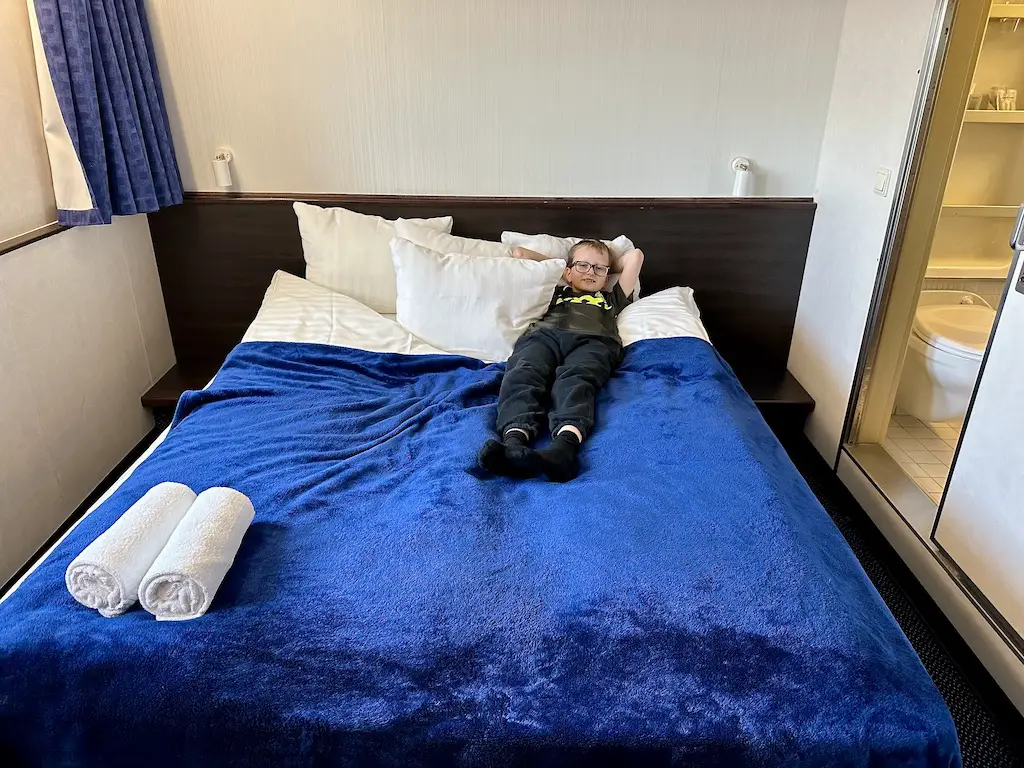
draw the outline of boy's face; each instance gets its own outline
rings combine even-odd
[[[565,268],[565,280],[575,290],[583,292],[595,292],[603,289],[607,283],[609,262],[605,253],[591,246],[587,245],[579,248],[573,253],[573,265]],[[604,275],[598,275],[590,267],[584,273],[576,266],[581,263],[595,266],[602,270]]]

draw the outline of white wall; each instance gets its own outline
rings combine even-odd
[[[147,5],[186,189],[215,190],[210,160],[219,145],[234,150],[236,189],[249,191],[511,195],[720,195],[732,192],[731,159],[739,153],[753,158],[763,173],[758,193],[805,196],[812,194],[845,0],[734,0],[728,4],[697,0],[476,0],[301,0],[148,0]]]
[[[893,169],[893,184],[900,167],[937,0],[848,0],[815,190],[818,207],[799,306],[789,368],[817,402],[808,426],[808,436],[828,461],[835,461],[894,197],[874,194],[875,172],[880,166]]]
[[[175,362],[147,220],[138,216],[116,219],[112,226],[70,229],[0,256],[0,585],[12,575],[152,427],[152,417],[141,407],[139,397]],[[0,242],[56,220],[56,212],[43,134],[26,2],[0,2]]]
[[[26,2],[0,2],[0,242],[55,221],[56,212],[48,162],[41,124],[41,117]]]
[[[140,406],[139,397],[175,362],[146,217],[116,218],[111,226],[72,229],[0,256],[0,533],[0,583],[9,578],[152,427],[152,417]]]

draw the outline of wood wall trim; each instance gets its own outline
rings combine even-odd
[[[716,197],[674,198],[666,197],[628,198],[606,197],[587,198],[579,197],[505,197],[410,195],[313,194],[277,192],[185,192],[185,202],[261,204],[300,201],[330,207],[343,207],[349,204],[406,204],[413,202],[418,205],[454,205],[490,208],[513,206],[534,206],[540,208],[629,208],[646,207],[692,209],[791,209],[803,207],[813,211],[817,206],[812,198],[772,198],[768,197],[746,198]]]

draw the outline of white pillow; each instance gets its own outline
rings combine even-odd
[[[425,227],[413,220],[400,220],[396,224],[397,236],[429,250],[443,254],[460,254],[485,257],[511,257],[512,246],[500,243],[456,236]]]
[[[377,216],[365,215],[338,207],[328,209],[295,201],[293,208],[297,216],[306,266],[306,277],[309,281],[350,297],[381,313],[394,313],[396,298],[395,274],[388,243],[395,234],[395,223]],[[447,232],[451,230],[453,221],[451,216],[412,220],[426,227]]]
[[[710,338],[700,319],[700,313],[693,298],[693,290],[686,286],[667,289],[641,299],[627,306],[617,318],[618,331],[624,346],[646,339],[684,337],[700,338],[710,343]]]
[[[568,254],[572,246],[584,239],[577,237],[561,237],[545,234],[528,235],[516,232],[504,231],[501,236],[501,241],[511,246],[519,246],[553,258],[557,258],[568,261]],[[623,234],[612,240],[602,240],[611,250],[614,257],[618,258],[635,248],[633,242]],[[608,288],[614,287],[618,280],[618,275],[614,274],[609,277]],[[639,279],[632,295],[633,300],[639,299],[640,293],[640,284]]]
[[[391,242],[398,287],[397,321],[414,335],[433,346],[452,353],[470,356],[486,361],[503,361],[509,357],[519,336],[546,312],[565,264],[561,259],[538,262],[502,257],[485,257],[434,252],[405,239],[395,238]]]
[[[577,237],[561,237],[545,234],[530,235],[516,232],[506,231],[501,234],[501,242],[513,246],[519,246],[553,258],[568,260],[568,253],[572,246],[584,239]],[[635,247],[632,241],[623,234],[610,241],[603,240],[617,259]]]

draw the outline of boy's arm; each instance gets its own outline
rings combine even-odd
[[[537,261],[546,261],[552,258],[545,255],[516,245],[512,250],[511,254],[513,258]]]
[[[627,297],[632,295],[637,285],[644,258],[643,252],[639,249],[632,249],[614,261],[613,271],[618,272],[619,276],[618,284]]]

